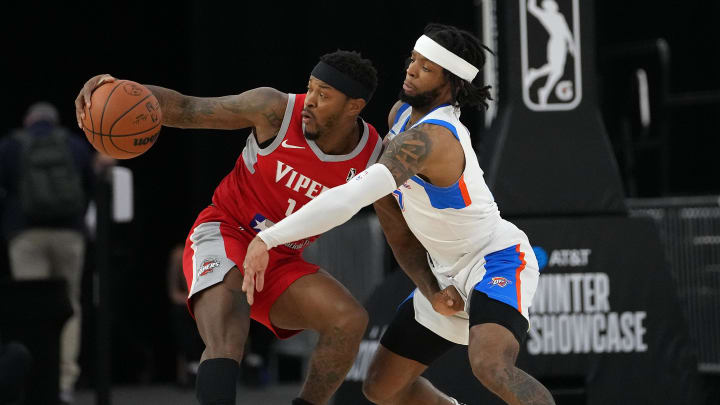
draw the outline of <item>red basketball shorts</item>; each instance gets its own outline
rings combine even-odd
[[[242,226],[215,206],[209,206],[200,213],[187,238],[183,256],[183,269],[188,288],[188,307],[192,316],[192,297],[199,292],[221,282],[229,271],[241,271],[248,245],[256,234]],[[281,294],[295,281],[303,276],[317,272],[319,266],[306,262],[302,257],[300,252],[287,252],[273,248],[269,252],[269,261],[265,276],[264,290],[254,294],[254,303],[251,307],[250,316],[270,329],[279,338],[284,339],[297,334],[301,330],[286,330],[273,326],[269,317],[271,307]]]

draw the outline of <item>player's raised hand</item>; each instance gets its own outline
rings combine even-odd
[[[464,301],[454,286],[449,286],[444,289],[433,294],[430,300],[434,310],[439,313],[446,316],[450,316],[464,309]]]
[[[84,111],[85,107],[89,108],[91,104],[91,96],[93,91],[98,87],[104,83],[116,81],[115,78],[108,74],[101,74],[89,79],[82,88],[75,100],[75,109],[77,121],[80,128],[82,129],[82,121],[85,115]]]
[[[248,247],[243,266],[244,273],[242,289],[246,294],[248,303],[252,306],[254,299],[254,294],[255,290],[262,291],[264,284],[264,274],[268,264],[269,256],[267,246],[262,239],[255,237],[251,242]]]

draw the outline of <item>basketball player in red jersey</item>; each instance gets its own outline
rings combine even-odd
[[[211,205],[200,213],[187,239],[184,254],[184,272],[189,289],[188,305],[206,346],[198,372],[196,390],[200,404],[235,404],[236,381],[251,318],[265,325],[280,338],[287,338],[307,328],[319,332],[319,340],[311,358],[307,377],[299,397],[292,400],[294,405],[325,405],[341,383],[354,360],[368,320],[365,310],[338,281],[316,265],[304,261],[300,253],[316,236],[286,244],[272,251],[263,290],[252,297],[242,292],[243,270],[238,267],[243,261],[248,245],[255,235],[301,207],[325,190],[344,183],[376,161],[381,151],[381,140],[374,128],[358,117],[376,88],[376,72],[370,61],[353,52],[339,51],[323,56],[310,75],[307,94],[286,94],[271,88],[257,88],[237,95],[215,98],[190,97],[162,87],[147,86],[160,102],[164,125],[178,128],[253,129],[235,167],[216,188]],[[80,124],[84,104],[89,102],[92,91],[101,84],[115,79],[108,75],[101,75],[88,80],[76,99],[76,112]]]

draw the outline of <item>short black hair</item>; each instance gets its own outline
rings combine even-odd
[[[334,52],[326,54],[320,57],[320,61],[329,65],[366,87],[370,91],[367,100],[368,102],[377,88],[377,71],[370,60],[363,58],[359,52],[353,51],[338,50]]]
[[[453,26],[434,23],[429,23],[424,29],[424,34],[447,49],[482,71],[486,59],[485,52],[493,53],[490,49],[483,45],[477,37],[469,32]],[[487,100],[492,100],[490,92],[491,86],[482,83],[482,75],[478,74],[471,83],[444,69],[445,74],[451,84],[453,103],[456,107],[476,106],[480,109],[488,109]]]

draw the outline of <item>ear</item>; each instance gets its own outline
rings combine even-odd
[[[354,115],[359,115],[364,108],[366,104],[365,100],[361,98],[349,98],[346,104],[345,109],[349,114]]]

